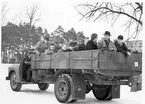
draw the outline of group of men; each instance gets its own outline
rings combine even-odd
[[[86,45],[86,49],[88,50],[97,49],[112,50],[113,51],[122,52],[126,57],[130,55],[131,55],[131,50],[127,48],[127,47],[123,41],[123,36],[121,35],[120,34],[114,42],[110,40],[110,37],[111,35],[109,31],[105,31],[104,35],[103,33],[104,37],[102,39],[97,42],[97,39],[98,35],[94,33],[91,35],[91,40],[88,41]]]
[[[89,50],[100,49],[116,51],[121,52],[127,57],[127,56],[131,55],[131,50],[129,50],[123,41],[123,36],[121,35],[120,34],[114,42],[110,40],[110,37],[111,35],[109,31],[105,31],[104,36],[101,40],[98,41],[98,35],[95,33],[94,32],[91,36],[91,38],[85,45],[84,40],[80,40],[79,44],[76,42],[70,42],[68,45],[61,43],[59,45],[55,45],[53,41],[51,41],[49,35],[44,35],[44,39],[40,41],[36,44],[35,50],[37,54],[43,53],[47,53],[63,51],[63,52],[72,51],[76,51]]]

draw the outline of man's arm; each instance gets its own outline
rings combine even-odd
[[[37,42],[37,43],[34,50],[35,50],[36,54],[40,54],[40,51],[39,51],[41,47],[42,41],[41,41]]]
[[[123,41],[123,45],[126,50],[130,52],[132,51],[129,49],[128,48],[124,42]]]

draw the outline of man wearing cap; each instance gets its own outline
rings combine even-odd
[[[52,50],[50,50],[50,45],[51,45],[49,41],[49,34],[45,34],[47,35],[44,35],[43,39],[41,40],[37,43],[35,48],[36,54],[45,53],[47,53]]]
[[[129,49],[127,47],[123,41],[123,36],[121,35],[119,35],[117,39],[117,41],[116,39],[114,43],[116,47],[118,52],[122,52],[126,57],[131,55],[131,53]]]
[[[91,50],[98,49],[97,44],[97,39],[98,35],[95,33],[94,32],[91,36],[91,40],[88,41],[86,45],[86,49],[89,50]]]
[[[116,50],[116,48],[113,42],[113,41],[110,40],[110,36],[111,36],[109,31],[105,31],[104,36],[99,42],[98,40],[98,48],[101,49],[112,50]]]

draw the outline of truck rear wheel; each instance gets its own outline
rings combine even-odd
[[[60,103],[66,103],[72,101],[71,97],[72,93],[72,77],[71,79],[70,75],[66,74],[61,75],[63,76],[58,77],[58,78],[55,84],[54,89],[55,96]]]
[[[10,85],[12,90],[15,91],[20,91],[20,90],[22,86],[22,84],[18,82],[17,81],[17,77],[15,72],[12,72],[10,76]]]
[[[48,89],[49,85],[48,83],[38,83],[38,85],[39,89],[44,91]]]
[[[111,95],[109,95],[111,90],[111,86],[107,85],[93,85],[93,90],[92,90],[95,97],[99,100],[111,100]]]

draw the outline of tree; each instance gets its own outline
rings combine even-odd
[[[28,21],[29,25],[29,35],[32,36],[31,31],[32,33],[32,28],[35,24],[37,22],[40,20],[40,13],[38,16],[38,9],[39,11],[38,5],[32,5],[32,7],[28,8],[27,6],[26,9],[26,14],[28,18],[29,22]],[[30,44],[29,42],[29,46],[32,46],[31,42]]]
[[[56,29],[57,30],[53,30],[55,31],[51,33],[51,37],[52,37],[56,44],[60,44],[58,43],[65,41],[67,39],[64,38],[65,34],[65,32],[62,26],[59,25]]]
[[[61,28],[63,27],[59,25],[55,31],[54,30],[54,35],[58,35],[63,36],[63,35],[65,32],[63,28]]]
[[[81,39],[85,39],[84,33],[81,31],[77,33],[77,39],[80,40]]]
[[[66,32],[66,38],[68,41],[72,40],[74,40],[72,41],[77,40],[77,34],[74,28],[72,28]]]
[[[52,35],[54,42],[55,40],[55,43],[59,44],[60,42],[64,42],[69,43],[71,41],[79,41],[80,39],[84,39],[85,37],[82,31],[76,32],[74,28],[72,28],[66,32],[64,30],[62,26],[59,26],[55,29],[57,30],[53,30],[55,31],[51,33],[51,37]]]
[[[92,4],[88,3],[78,5],[76,8],[76,9],[78,12],[82,17],[81,19],[86,18],[88,20],[90,20],[92,18],[95,20],[93,21],[100,20],[107,20],[111,19],[112,23],[112,27],[113,25],[116,21],[117,21],[119,17],[124,16],[128,18],[128,20],[129,21],[125,22],[124,27],[125,25],[125,31],[129,30],[128,31],[130,35],[130,29],[134,30],[128,39],[133,38],[131,37],[135,38],[137,37],[142,29],[143,23],[142,19],[143,9],[143,3],[141,2],[142,3],[137,2],[133,3],[118,3],[102,2],[97,2],[96,4]],[[81,12],[78,8],[82,7],[81,8],[83,7],[84,13],[83,13],[82,9]]]
[[[44,29],[44,34],[49,35],[48,31],[46,30],[48,29]]]
[[[36,25],[34,24],[40,20],[40,13],[38,13],[39,7],[38,9],[38,5],[32,5],[32,7],[28,7],[30,8],[26,7],[26,14],[28,18],[29,22],[28,22],[31,28],[33,25]]]
[[[10,55],[13,57],[16,51],[16,53],[18,53],[24,49],[29,48],[35,45],[40,39],[40,34],[39,36],[38,31],[40,32],[41,34],[42,30],[41,33],[40,31],[42,28],[41,27],[37,28],[34,26],[32,28],[31,34],[33,35],[29,35],[29,24],[24,22],[25,23],[21,23],[18,25],[8,22],[5,26],[2,26],[2,56],[5,56],[1,58],[3,59],[7,59]],[[4,61],[2,62],[8,62],[6,61],[2,60]],[[42,34],[44,34],[43,32]]]
[[[5,23],[6,17],[6,13],[7,13],[9,9],[7,7],[7,3],[3,2],[2,4],[1,11],[1,25],[4,25]]]

